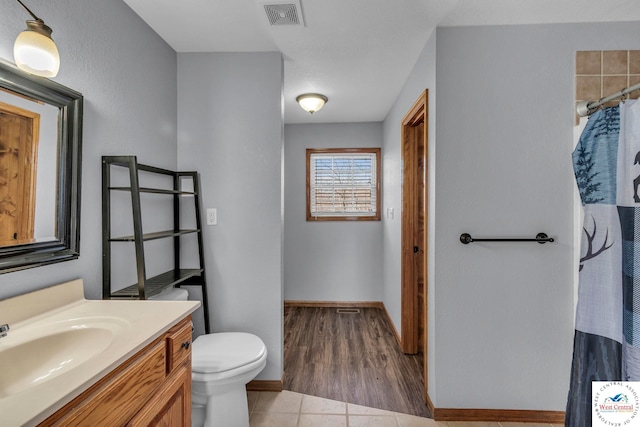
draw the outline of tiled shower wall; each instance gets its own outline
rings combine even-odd
[[[640,50],[618,50],[614,51],[576,51],[576,104],[581,101],[593,101],[608,96],[628,87],[640,83]],[[633,99],[640,98],[640,91],[634,91],[627,96]],[[607,106],[616,105],[620,99],[607,103]]]

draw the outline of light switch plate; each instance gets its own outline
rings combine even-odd
[[[217,225],[217,209],[215,208],[207,208],[206,213],[206,217],[207,225]]]

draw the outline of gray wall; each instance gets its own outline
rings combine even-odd
[[[429,338],[435,348],[434,362],[436,374],[433,397],[436,407],[446,407],[565,410],[573,337],[574,220],[573,213],[574,181],[570,155],[573,147],[575,50],[637,49],[640,22],[584,25],[549,25],[447,28],[437,30],[437,159],[435,269],[435,334]],[[479,236],[532,236],[544,230],[557,240],[552,244],[459,244],[459,234],[466,231]]]
[[[352,123],[347,124],[302,124],[285,126],[285,195],[284,262],[285,300],[334,301],[382,301],[382,225],[380,221],[326,221],[306,222],[306,148],[351,148],[380,147],[382,143],[382,123]]]
[[[437,136],[438,140],[436,210],[436,268],[435,275],[437,402],[441,406],[563,410],[566,398],[572,345],[573,277],[572,170],[570,160],[572,141],[574,51],[558,39],[561,26],[526,26],[522,27],[458,28],[438,30],[437,63]],[[542,230],[557,239],[554,244],[484,244],[462,245],[458,239],[463,231],[479,236],[533,236]],[[491,393],[485,391],[490,383]]]
[[[282,227],[283,119],[282,96],[283,63],[281,53],[179,53],[178,58],[178,161],[180,170],[198,170],[201,175],[203,208],[217,208],[218,226],[204,226],[205,251],[212,331],[242,331],[254,333],[263,339],[269,351],[267,366],[257,379],[280,380],[283,372],[282,357],[283,288],[282,280]]]
[[[54,80],[84,94],[83,157],[81,207],[81,254],[78,260],[12,273],[0,275],[0,299],[77,278],[84,279],[86,295],[90,298],[101,298],[102,274],[101,237],[101,156],[111,154],[135,154],[148,163],[169,168],[176,168],[177,121],[176,53],[151,30],[130,8],[120,1],[101,2],[97,1],[67,0],[62,7],[56,3],[42,2],[29,6],[53,28],[53,37],[59,47],[61,58],[60,73]],[[26,28],[24,21],[30,18],[17,2],[4,4],[0,16],[0,58],[13,62],[13,44],[18,34]]]
[[[436,185],[435,176],[436,164],[435,109],[436,89],[435,79],[436,35],[434,31],[427,42],[397,99],[383,123],[383,166],[384,173],[383,188],[384,213],[390,208],[394,208],[394,218],[384,216],[383,221],[383,298],[384,304],[394,323],[397,331],[401,333],[401,251],[402,183],[401,123],[405,115],[425,89],[429,89],[428,108],[428,204],[429,208],[428,219],[428,282],[434,284],[434,239],[436,234],[435,223],[436,216],[434,210]],[[429,337],[433,337],[436,311],[433,304],[435,287],[430,285],[428,292]],[[429,390],[435,390],[435,363],[429,363]],[[430,362],[434,360],[434,346],[430,345],[428,350]]]

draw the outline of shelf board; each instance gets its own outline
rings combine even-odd
[[[145,295],[146,299],[158,294],[165,289],[182,283],[188,280],[190,285],[195,285],[194,280],[189,280],[196,277],[201,275],[204,269],[181,269],[179,270],[172,270],[150,278],[146,280],[145,287]],[[111,299],[139,299],[138,283],[117,291],[112,293],[111,294]]]
[[[191,191],[185,191],[169,189],[164,189],[145,187],[140,187],[138,192],[145,193],[161,194],[174,195],[179,195],[192,196],[196,194],[195,192]],[[109,187],[109,190],[122,191],[132,191],[132,187]]]
[[[188,234],[195,233],[200,231],[200,229],[185,229],[181,230],[172,230],[155,232],[147,233],[143,234],[143,241],[147,241],[152,240],[170,237],[174,237]],[[132,235],[110,238],[109,241],[112,242],[134,242],[136,237]]]

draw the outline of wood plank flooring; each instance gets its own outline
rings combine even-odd
[[[359,314],[339,314],[336,307],[297,307],[286,306],[284,313],[284,389],[292,391],[340,401],[424,417],[431,417],[423,400],[422,355],[405,355],[401,352],[390,325],[381,308],[358,307]]]

